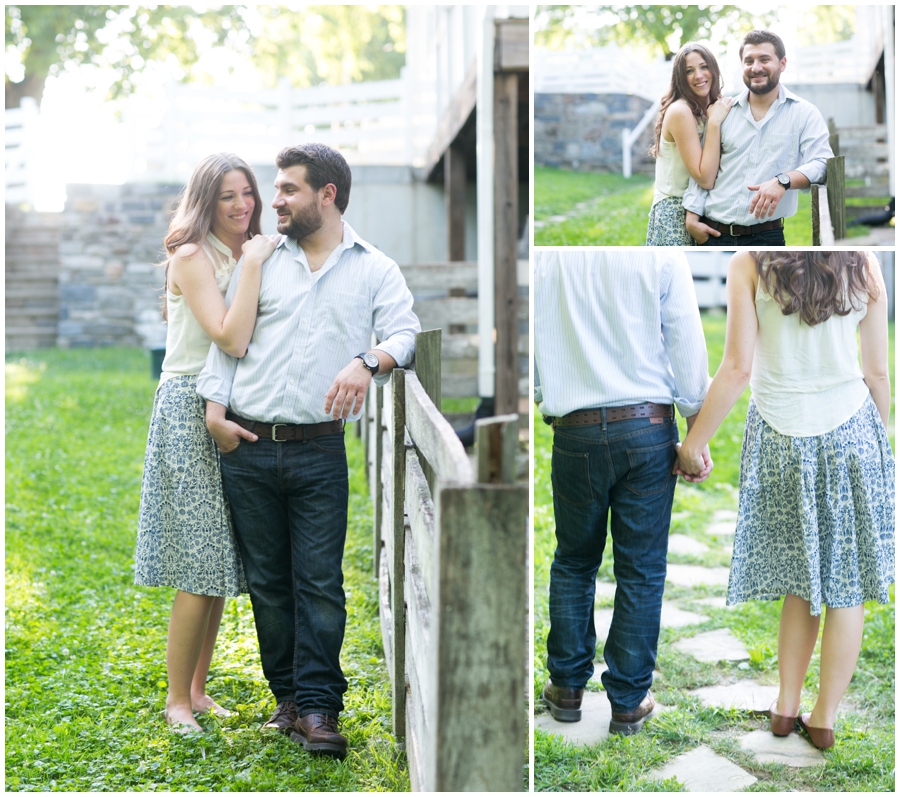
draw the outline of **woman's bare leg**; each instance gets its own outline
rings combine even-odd
[[[779,692],[775,712],[786,717],[797,717],[800,707],[801,691],[818,636],[820,617],[809,613],[810,607],[809,602],[789,593],[784,599],[780,621],[778,642]]]
[[[216,599],[212,596],[196,595],[179,590],[175,595],[168,632],[167,653],[168,691],[165,714],[168,723],[177,729],[186,732],[203,730],[193,716],[191,700],[191,686],[208,629],[211,610]]]
[[[836,720],[838,705],[848,686],[855,670],[861,646],[864,616],[864,607],[860,605],[847,608],[827,608],[821,647],[820,680],[819,694],[815,705],[810,715],[809,724],[814,727],[832,729]]]
[[[220,706],[210,697],[206,693],[206,683],[213,655],[224,606],[225,597],[215,597],[213,601],[209,615],[207,627],[191,684],[191,702],[194,712],[203,713],[209,711],[220,716],[227,716],[231,713]]]

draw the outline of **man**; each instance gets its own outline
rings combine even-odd
[[[607,669],[601,676],[612,710],[610,733],[637,733],[655,706],[650,689],[656,659],[670,520],[676,477],[673,473],[678,433],[672,405],[676,405],[691,427],[704,399],[709,381],[706,348],[688,263],[680,250],[629,252],[559,250],[537,253],[534,282],[536,368],[540,384],[535,397],[545,421],[553,425],[552,477],[557,544],[550,579],[550,630],[547,642],[549,679],[542,698],[557,721],[580,721],[583,692],[592,675],[596,641],[593,613],[596,576],[604,553],[610,512],[616,586],[613,618],[603,653]],[[705,451],[706,468],[695,480],[705,480],[713,465]]]
[[[721,159],[715,186],[707,192],[691,180],[683,199],[688,231],[699,244],[731,247],[740,246],[784,246],[783,220],[797,212],[797,189],[808,190],[811,183],[824,183],[827,159],[833,156],[829,143],[827,125],[816,107],[794,94],[778,82],[787,62],[783,43],[777,35],[767,30],[756,30],[746,34],[740,49],[744,82],[748,90],[737,98],[721,129]]]
[[[364,396],[373,378],[383,385],[393,368],[410,363],[420,325],[412,310],[413,299],[396,264],[358,236],[341,217],[349,201],[351,173],[340,153],[319,143],[283,149],[277,158],[276,195],[272,204],[278,214],[278,231],[286,236],[263,266],[256,326],[246,355],[238,361],[213,346],[196,388],[207,401],[207,425],[221,452],[223,485],[230,504],[250,592],[264,673],[278,705],[266,726],[288,734],[308,751],[344,758],[348,744],[336,727],[347,685],[339,661],[346,619],[341,566],[347,524],[348,478],[342,421],[360,418]],[[367,351],[373,330],[382,343]],[[234,274],[227,299],[231,298],[240,275]]]

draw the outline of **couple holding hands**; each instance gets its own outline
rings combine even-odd
[[[770,709],[772,733],[786,737],[798,722],[817,748],[832,747],[838,706],[853,674],[861,644],[865,600],[887,603],[894,578],[894,463],[886,430],[891,404],[888,364],[888,296],[878,262],[871,253],[756,251],[735,253],[728,267],[726,340],[723,360],[711,383],[700,315],[685,254],[678,250],[621,252],[557,250],[536,253],[535,316],[536,400],[546,422],[553,425],[552,478],[557,545],[551,568],[547,660],[550,675],[542,698],[557,721],[579,721],[584,688],[593,674],[596,640],[593,611],[596,577],[604,551],[610,517],[616,589],[613,617],[603,652],[602,682],[612,707],[611,733],[637,733],[655,708],[650,690],[657,651],[673,496],[678,475],[691,482],[703,481],[714,468],[707,445],[748,384],[751,388],[740,462],[739,504],[727,603],[784,598],[778,638],[779,696]],[[818,697],[810,713],[801,713],[801,692],[826,605]],[[679,446],[674,407],[686,418],[688,434]]]

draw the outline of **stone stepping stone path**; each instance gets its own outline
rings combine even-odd
[[[663,767],[650,773],[651,779],[663,779],[676,778],[688,792],[736,792],[756,783],[757,779],[724,757],[717,754],[707,746],[700,746],[675,758]]]
[[[728,609],[725,598],[729,569],[725,567],[707,567],[695,564],[669,562],[666,582],[681,588],[702,587],[708,594],[704,597],[681,597],[676,602],[664,599],[661,617],[662,628],[683,628],[690,634],[690,626],[708,623],[711,618],[702,611]],[[757,778],[704,744],[671,760],[664,766],[646,774],[647,778],[663,780],[674,778],[687,792],[731,792],[744,790],[757,782]],[[766,727],[738,735],[738,745],[761,763],[774,763],[794,767],[822,766],[825,756],[796,731],[784,738],[774,737]],[[535,715],[535,727],[547,733],[559,735],[572,745],[594,745],[603,743],[609,735],[610,705],[604,692],[585,692],[582,721],[575,723],[559,723],[548,713]],[[705,706],[765,715],[778,693],[777,686],[748,679],[735,681],[689,690]],[[719,662],[741,662],[739,669],[748,668],[749,653],[743,643],[726,627],[686,635],[673,644],[677,650],[711,666]],[[716,511],[706,529],[704,541],[680,534],[670,535],[669,552],[683,560],[704,556],[714,549],[731,549],[737,514],[731,511]],[[602,660],[602,646],[607,637],[613,613],[608,605],[595,610],[595,625],[598,637],[598,659]],[[611,604],[615,596],[616,583],[597,581],[596,598],[600,603]],[[600,684],[599,666],[593,680]],[[655,714],[667,709],[658,705]],[[710,587],[719,594],[709,595]]]

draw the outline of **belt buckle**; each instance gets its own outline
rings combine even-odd
[[[732,237],[738,237],[739,234],[736,234],[733,230],[734,224],[729,224],[729,235]],[[740,226],[742,225],[738,225],[736,226]]]
[[[276,428],[279,426],[287,426],[287,423],[273,423],[271,427],[271,437],[272,441],[279,442],[287,442],[286,438],[279,440],[276,435]]]

